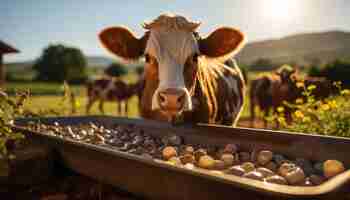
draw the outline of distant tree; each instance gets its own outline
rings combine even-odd
[[[106,68],[104,72],[107,75],[115,77],[119,77],[127,74],[128,73],[128,69],[123,65],[119,63],[113,63],[109,65],[110,66]]]
[[[249,69],[254,70],[270,70],[276,67],[273,63],[271,59],[267,58],[259,58],[249,66]]]
[[[33,67],[37,72],[37,80],[46,81],[60,82],[65,80],[69,82],[80,82],[86,80],[87,78],[86,60],[84,55],[80,49],[69,47],[59,44],[55,45],[50,45],[44,49],[40,57],[36,61]]]
[[[321,67],[316,65],[312,65],[308,70],[307,72],[308,76],[313,76],[318,77],[323,75]]]
[[[341,81],[346,87],[350,87],[350,80],[349,76],[350,72],[350,61],[338,59],[334,61],[329,63],[328,63],[322,71],[323,74],[329,79],[333,81]]]

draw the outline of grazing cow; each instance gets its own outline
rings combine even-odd
[[[279,106],[283,106],[284,101],[288,102],[292,102],[299,96],[298,90],[295,84],[296,82],[296,70],[291,68],[288,66],[281,66],[274,74],[262,76],[256,79],[251,81],[250,98],[251,125],[254,126],[255,116],[255,107],[258,106],[263,113],[264,122],[264,126],[267,127],[267,122],[265,118],[271,109],[274,113]],[[286,107],[284,112],[287,120],[291,120],[291,110]]]
[[[101,113],[104,113],[104,108],[103,106],[105,101],[112,101],[117,103],[117,114],[122,114],[121,104],[123,101],[125,105],[124,110],[124,114],[127,115],[128,111],[128,99],[134,95],[137,95],[140,99],[144,85],[144,81],[141,79],[137,82],[133,84],[128,84],[123,81],[119,79],[107,78],[101,78],[103,79],[98,79],[94,81],[87,84],[87,88],[88,100],[86,107],[86,113],[89,113],[92,106],[96,101],[99,101],[99,109]]]
[[[336,94],[339,90],[336,86],[333,85],[332,81],[324,77],[314,77],[306,76],[303,81],[306,88],[307,87],[311,85],[315,85],[316,87],[312,92],[311,94],[313,95],[315,99],[322,99],[328,97],[328,96]]]
[[[125,59],[135,60],[145,56],[145,89],[142,97],[141,116],[146,118],[172,122],[180,119],[186,122],[196,123],[196,122],[232,125],[236,123],[242,108],[244,97],[245,85],[240,71],[237,65],[231,68],[222,63],[238,52],[243,45],[245,38],[241,32],[235,29],[227,27],[219,28],[205,38],[201,38],[196,31],[200,24],[188,21],[185,17],[176,15],[161,15],[152,22],[144,24],[146,32],[139,40],[127,29],[123,27],[112,27],[104,30],[98,35],[104,47],[112,53]]]

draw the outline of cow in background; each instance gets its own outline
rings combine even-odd
[[[297,98],[299,94],[298,89],[296,86],[297,76],[297,71],[293,68],[287,65],[283,65],[272,74],[268,75],[264,75],[255,79],[251,81],[250,96],[250,108],[251,122],[251,126],[254,126],[255,118],[255,107],[258,106],[263,113],[263,119],[265,128],[267,125],[266,117],[270,111],[275,112],[279,106],[283,106],[283,101],[289,102],[293,102]],[[286,106],[284,110],[287,120],[291,120],[291,109]]]
[[[86,105],[86,113],[89,114],[90,110],[94,103],[99,101],[99,109],[101,113],[105,114],[104,107],[104,102],[108,101],[117,103],[117,114],[120,115],[123,113],[127,116],[128,112],[128,101],[132,96],[137,95],[140,100],[144,86],[144,82],[143,78],[139,78],[139,80],[135,83],[129,84],[118,78],[103,77],[105,78],[98,79],[91,82],[87,83],[87,89],[88,101]],[[124,109],[122,112],[122,103],[124,103]]]
[[[202,122],[229,125],[235,125],[238,119],[242,109],[244,97],[245,85],[239,66],[227,67],[223,62],[237,53],[243,46],[246,37],[239,31],[228,27],[218,28],[206,38],[201,38],[196,31],[200,24],[187,20],[184,16],[166,14],[160,16],[153,21],[144,25],[146,32],[141,38],[136,38],[134,34],[124,27],[111,27],[103,30],[99,35],[101,41],[105,48],[114,54],[128,60],[136,60],[144,57],[146,61],[145,68],[145,87],[141,103],[141,117],[172,122],[179,120],[192,123]]]

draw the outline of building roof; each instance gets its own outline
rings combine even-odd
[[[19,51],[16,49],[7,44],[0,40],[0,54],[14,53],[18,53]]]

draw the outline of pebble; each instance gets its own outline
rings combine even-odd
[[[238,176],[243,176],[245,173],[245,169],[244,169],[239,165],[235,165],[237,166],[233,166],[226,170],[225,169],[225,173]]]
[[[243,177],[252,179],[262,181],[264,178],[264,176],[262,175],[263,174],[257,171],[252,171],[250,172],[249,172],[243,175]]]
[[[285,177],[288,183],[292,185],[294,185],[302,183],[305,181],[305,175],[303,171],[300,167],[297,167],[291,171],[288,172]]]
[[[246,162],[241,165],[241,166],[245,171],[245,173],[247,173],[251,171],[255,170],[255,165],[252,163],[250,162]]]
[[[264,165],[271,161],[273,157],[273,153],[272,152],[267,150],[262,150],[264,151],[260,151],[257,156],[257,161],[260,165]]]
[[[162,152],[162,157],[163,155],[164,160],[168,160],[173,157],[177,156],[177,152],[175,148],[171,146],[168,146],[164,148]]]
[[[203,155],[205,156],[201,156],[197,164],[200,168],[209,169],[213,169],[215,165],[215,161],[212,157],[208,155]]]
[[[266,168],[260,167],[256,169],[256,171],[261,173],[264,177],[267,177],[275,175],[276,174],[272,171]]]
[[[337,160],[328,160],[324,162],[323,167],[323,171],[324,175],[326,178],[330,178],[335,176],[345,171],[345,167],[344,167],[343,163]]]
[[[235,164],[239,164],[237,163],[235,163],[235,157],[231,154],[226,153],[222,155],[220,159],[220,161],[221,159],[226,167],[227,167],[231,166]]]

